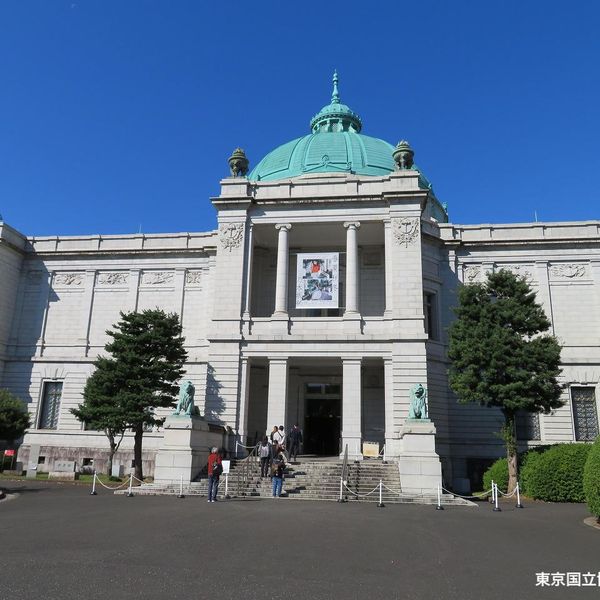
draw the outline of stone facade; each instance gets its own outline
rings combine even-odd
[[[181,315],[189,358],[186,375],[196,386],[196,402],[206,420],[231,433],[223,439],[231,450],[236,442],[253,443],[274,425],[299,423],[307,435],[307,452],[334,455],[348,445],[350,457],[361,458],[361,441],[378,441],[389,458],[401,458],[410,387],[423,382],[429,389],[429,415],[435,425],[435,450],[442,460],[444,482],[460,486],[482,462],[502,454],[502,448],[493,434],[500,426],[500,414],[492,409],[458,405],[447,385],[446,334],[458,284],[480,281],[490,269],[508,268],[529,280],[552,321],[552,328],[563,344],[564,407],[539,418],[539,439],[522,442],[532,444],[576,440],[573,411],[569,395],[570,385],[597,388],[600,377],[600,222],[462,226],[439,222],[431,216],[436,199],[419,185],[419,172],[407,170],[380,177],[360,177],[349,174],[306,175],[292,180],[259,183],[238,177],[221,181],[221,194],[212,200],[218,212],[218,229],[214,232],[150,235],[27,238],[3,224],[0,234],[0,385],[26,400],[34,424],[25,437],[19,457],[26,464],[30,446],[39,446],[46,470],[52,460],[70,457],[83,463],[92,458],[100,469],[108,451],[103,433],[86,431],[68,410],[78,404],[93,361],[108,340],[105,331],[118,320],[120,311],[159,307]],[[307,314],[295,307],[295,254],[306,250],[340,252],[340,309]],[[41,404],[47,382],[62,382],[59,413],[54,427],[42,422]],[[152,472],[155,454],[163,443],[163,430],[147,432],[144,444],[147,471]],[[120,453],[124,463],[130,460],[133,438],[126,437]],[[320,416],[315,406],[326,407],[328,413]]]

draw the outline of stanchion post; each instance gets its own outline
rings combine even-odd
[[[444,509],[441,502],[441,487],[439,484],[437,487],[437,503],[436,510],[444,510]]]
[[[516,489],[517,501],[516,508],[524,508],[521,502],[520,495],[520,485],[518,481],[516,485]]]
[[[381,508],[385,507],[385,506],[382,500],[382,490],[383,486],[382,481],[380,478],[379,487],[379,500],[378,507]]]
[[[495,501],[493,511],[496,512],[500,512],[501,510],[499,506],[498,491],[498,486],[495,482],[494,484],[495,494]]]
[[[92,490],[90,493],[90,495],[97,495],[96,488],[96,472],[94,469],[93,475],[93,479]]]
[[[134,474],[130,473],[130,477],[129,486],[128,490],[127,497],[133,497],[132,487],[133,483],[133,475]]]
[[[185,498],[185,496],[183,493],[183,475],[180,475],[180,488],[179,493],[177,497],[181,499]]]

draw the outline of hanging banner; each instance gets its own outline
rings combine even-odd
[[[301,309],[324,308],[338,308],[339,275],[339,253],[298,253],[297,258],[296,297],[296,308]]]

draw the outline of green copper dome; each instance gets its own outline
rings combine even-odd
[[[361,134],[362,122],[359,116],[346,105],[341,103],[338,88],[338,75],[334,72],[332,100],[311,121],[311,134],[298,138],[280,146],[265,156],[248,175],[249,180],[262,181],[270,181],[291,178],[313,173],[329,173],[342,172],[372,176],[384,176],[395,170],[393,155],[394,147],[383,140]]]

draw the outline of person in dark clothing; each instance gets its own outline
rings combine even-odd
[[[288,450],[289,456],[291,461],[295,461],[298,453],[300,449],[300,445],[303,440],[302,436],[302,432],[298,425],[299,424],[295,424],[288,434],[289,443],[288,446]]]

